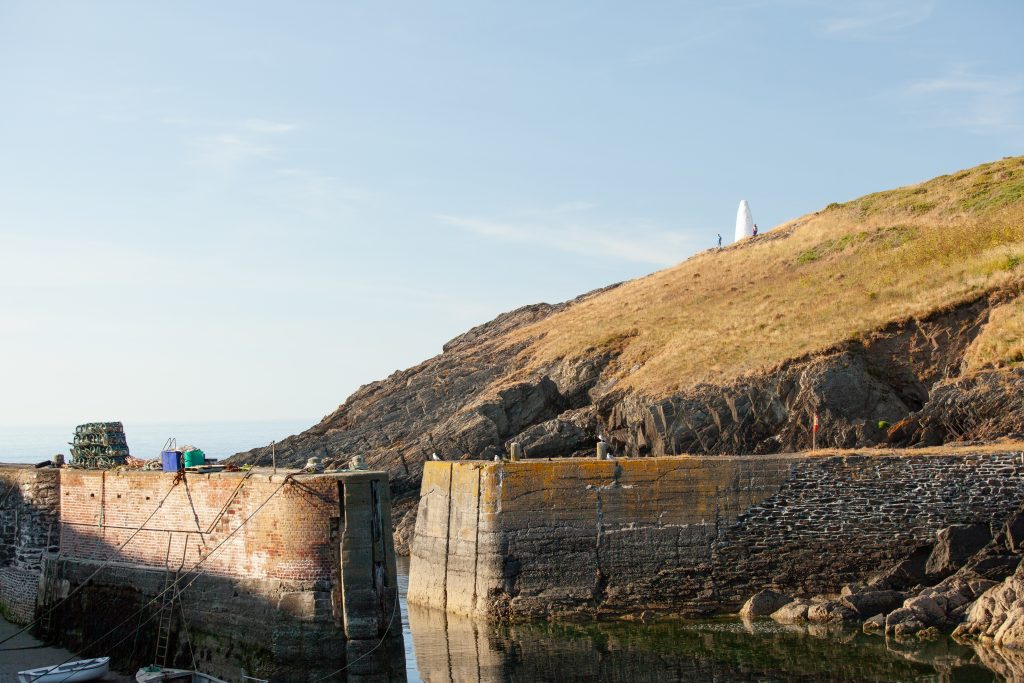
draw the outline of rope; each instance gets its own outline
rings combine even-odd
[[[187,618],[181,598],[180,590],[176,595],[182,621],[183,631],[188,648],[192,664],[193,670],[198,669],[194,650],[192,646]]]
[[[289,474],[278,488],[273,491],[261,504],[215,547],[187,571],[193,572],[210,558],[257,514],[262,510],[264,506],[288,484],[293,475]],[[186,576],[183,575],[170,584],[148,602],[103,634],[80,649],[84,652],[96,645],[109,636],[122,626],[139,616],[149,607],[160,599],[167,591],[175,589]],[[179,594],[192,585],[205,572],[199,572],[179,590]],[[122,638],[109,648],[113,650],[123,642],[136,633],[132,632]],[[72,661],[79,655],[73,655],[70,658],[54,666],[59,666]],[[150,621],[156,615],[150,615],[136,630]],[[64,679],[58,683],[63,683]]]
[[[126,541],[108,556],[98,568],[65,597],[50,607],[38,617],[20,630],[0,641],[0,645],[27,631],[37,624],[45,617],[50,615],[58,608],[81,590],[101,571],[108,566],[123,549],[140,533],[156,514],[173,491],[177,481],[175,481],[161,500],[143,523],[129,537]]]

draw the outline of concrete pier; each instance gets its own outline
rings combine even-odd
[[[410,564],[409,603],[495,620],[672,617],[734,611],[755,591],[769,587],[794,594],[836,593],[842,585],[907,557],[917,548],[933,542],[936,531],[952,524],[982,522],[997,525],[1024,503],[1024,466],[1021,453],[959,453],[938,455],[884,454],[669,457],[613,460],[573,459],[492,463],[464,461],[426,463]]]

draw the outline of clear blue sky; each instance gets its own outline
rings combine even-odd
[[[435,355],[447,339],[506,310],[537,301],[552,302],[670,265],[730,234],[738,201],[746,197],[762,230],[825,205],[1024,151],[1024,3],[899,1],[603,2],[52,2],[3,0],[0,14],[0,424],[99,420],[320,418],[358,386]]]

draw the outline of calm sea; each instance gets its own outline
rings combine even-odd
[[[217,422],[123,422],[129,449],[133,456],[145,459],[156,458],[168,438],[176,438],[178,446],[193,445],[203,450],[209,458],[224,458],[238,452],[265,445],[300,432],[316,423],[316,419],[288,420]],[[69,442],[73,439],[75,424],[60,424],[39,426],[0,426],[0,462],[17,463],[34,463],[48,459],[58,452],[69,456]]]

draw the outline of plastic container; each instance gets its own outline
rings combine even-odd
[[[161,452],[162,468],[164,472],[178,472],[182,467],[181,460],[182,452],[175,450],[165,450]]]
[[[205,464],[205,455],[203,451],[199,449],[184,451],[184,467],[188,468]]]

